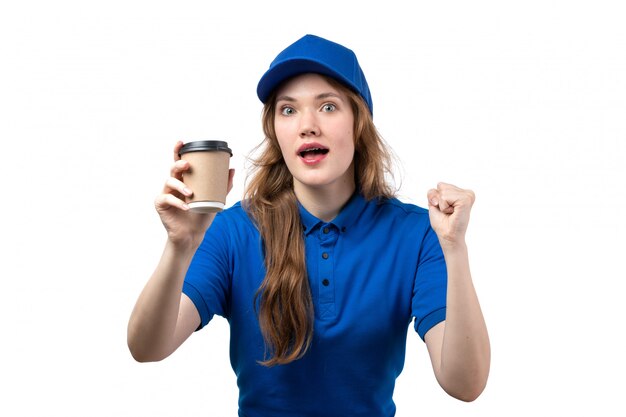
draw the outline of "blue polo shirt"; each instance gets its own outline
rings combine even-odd
[[[253,304],[254,295],[264,279],[265,269],[259,233],[239,203],[217,215],[193,259],[184,282],[183,292],[191,298],[201,316],[201,326],[205,326],[215,314],[225,317],[231,326],[230,357],[239,388],[239,417],[289,416],[306,417],[352,416],[385,417],[395,415],[395,405],[392,398],[395,382],[404,365],[407,329],[412,319],[416,331],[422,339],[430,328],[445,319],[447,276],[443,255],[436,235],[430,226],[427,210],[394,199],[368,202],[356,193],[335,219],[327,224],[300,207],[305,242],[307,271],[315,310],[313,341],[303,358],[288,364],[269,368],[258,364],[264,358],[265,348]]]

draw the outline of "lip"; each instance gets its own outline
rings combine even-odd
[[[303,144],[299,147],[297,151],[297,155],[302,162],[307,165],[315,165],[319,163],[326,158],[328,154],[329,148],[315,142],[311,142]],[[311,149],[319,149],[326,150],[326,153],[317,153],[306,156],[307,157],[300,155],[304,152]]]
[[[322,145],[316,142],[310,142],[304,144],[299,147],[296,153],[299,155],[303,152],[310,149],[321,149],[328,150],[328,147]]]

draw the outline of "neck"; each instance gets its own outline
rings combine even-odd
[[[335,218],[351,197],[355,190],[354,177],[350,179],[322,187],[310,187],[296,181],[294,181],[294,191],[298,200],[307,211],[319,219],[325,222],[329,222]]]

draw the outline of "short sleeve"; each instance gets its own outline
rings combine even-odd
[[[445,320],[446,314],[447,276],[447,270],[442,250],[434,230],[429,226],[424,236],[420,250],[412,295],[412,314],[415,320],[415,330],[423,341],[426,333],[434,326],[440,322]]]
[[[227,216],[222,212],[217,215],[206,233],[202,243],[197,250],[188,269],[183,286],[183,292],[191,299],[199,313],[201,320],[199,329],[203,327],[212,319],[215,314],[226,317],[228,309],[229,294],[232,271],[229,253],[230,239]]]

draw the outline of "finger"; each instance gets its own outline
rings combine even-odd
[[[155,206],[158,212],[159,211],[167,210],[173,207],[185,211],[189,211],[189,206],[185,202],[171,194],[167,193],[166,194],[162,194],[156,197],[155,202]]]
[[[437,187],[440,190],[449,190],[454,189],[459,190],[461,189],[452,184],[444,182],[438,182]]]
[[[450,193],[450,185],[443,183],[438,183],[437,189],[432,189],[428,191],[428,196],[429,204],[439,209],[443,213],[448,214],[452,214],[454,211],[453,201],[451,201],[449,197]]]
[[[453,202],[449,201],[444,193],[441,193],[440,195],[438,209],[442,212],[448,214],[450,214],[454,212]]]
[[[172,166],[170,172],[171,177],[177,178],[178,179],[182,179],[182,176],[183,172],[189,170],[190,166],[188,162],[189,161],[181,160],[183,159],[176,161]]]
[[[440,192],[436,189],[431,189],[427,192],[427,196],[429,204],[430,205],[434,207],[438,207],[439,206]]]
[[[233,169],[232,167],[230,170],[229,168],[228,182],[227,193],[228,193],[232,190],[233,186],[233,182],[235,171],[234,167]]]
[[[193,194],[192,190],[187,187],[183,182],[176,178],[171,177],[167,179],[164,188],[164,194],[175,192],[179,193],[181,195],[189,197]]]
[[[470,190],[465,190],[465,192],[470,203],[470,205],[473,205],[475,203],[476,197],[474,191]]]
[[[441,212],[446,214],[450,214],[454,213],[454,206],[450,204],[447,200],[443,199],[441,199],[439,203],[439,208]]]
[[[456,204],[458,197],[458,193],[455,189],[456,187],[446,184],[441,184],[441,183],[437,185],[440,190],[439,208],[442,212],[446,214],[450,214],[454,213],[454,208]]]
[[[175,144],[173,152],[174,160],[175,161],[177,161],[181,159],[180,153],[179,155],[180,150],[183,146],[184,145],[182,141],[179,141]]]
[[[475,200],[475,195],[472,190],[464,189],[448,184],[443,184],[439,184],[441,190],[440,195],[440,199],[445,201],[442,210],[447,206],[458,207],[471,207]]]

